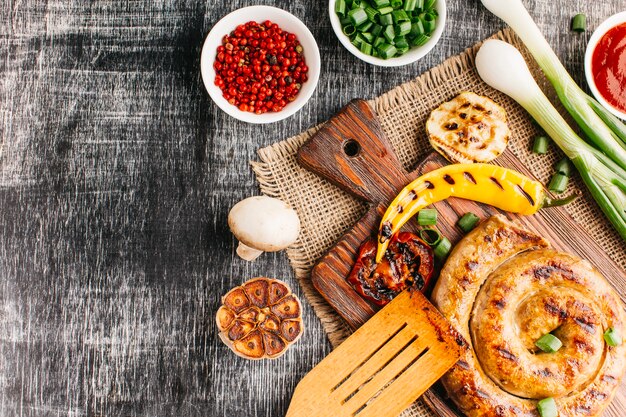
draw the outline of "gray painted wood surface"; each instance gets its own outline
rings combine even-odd
[[[443,38],[434,51],[418,63],[397,69],[376,68],[360,62],[340,46],[329,25],[326,1],[265,1],[294,13],[309,26],[319,42],[323,65],[319,86],[308,106],[286,121],[264,126],[248,125],[226,116],[209,100],[199,76],[199,55],[203,37],[217,20],[229,11],[259,1],[167,1],[3,0],[0,13],[0,416],[283,416],[297,381],[331,350],[317,319],[304,301],[305,336],[286,355],[275,361],[248,362],[233,355],[217,338],[213,319],[221,294],[248,278],[263,275],[284,279],[299,290],[284,254],[265,254],[255,263],[246,263],[234,255],[235,242],[226,225],[227,210],[237,201],[259,191],[248,163],[258,149],[325,120],[353,97],[371,98],[415,76],[504,26],[475,0],[449,0],[449,18]],[[590,32],[580,35],[569,32],[570,18],[577,12],[587,13],[591,29],[607,16],[626,8],[625,0],[527,0],[527,4],[554,48],[578,81],[584,80],[581,61]]]

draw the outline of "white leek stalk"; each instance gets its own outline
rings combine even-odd
[[[580,173],[583,180],[602,209],[622,237],[626,241],[626,171],[605,155],[581,139],[572,129],[553,106],[538,86],[531,74],[521,53],[513,46],[505,42],[497,40],[488,40],[482,46],[476,56],[476,65],[479,75],[487,84],[511,97],[527,110],[572,161]]]
[[[520,0],[481,0],[484,6],[507,23],[516,33],[524,43],[554,87],[561,102],[577,123],[597,148],[603,152],[618,165],[626,170],[626,126],[591,97],[582,91],[563,66]]]

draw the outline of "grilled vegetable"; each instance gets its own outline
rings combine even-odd
[[[385,305],[404,289],[408,287],[423,291],[427,290],[433,271],[433,252],[429,245],[413,233],[404,232],[396,235],[391,241],[383,260],[375,263],[376,243],[374,239],[367,240],[361,245],[357,260],[347,280],[362,297],[378,305]]]
[[[218,310],[216,318],[220,339],[239,356],[249,359],[276,358],[282,355],[291,344],[295,343],[302,333],[303,329],[301,316],[302,310],[299,301],[286,284],[278,280],[262,277],[252,279],[228,292],[222,299],[222,305]]]
[[[449,161],[457,163],[488,162],[500,155],[506,148],[510,135],[510,130],[507,123],[505,110],[490,99],[471,92],[463,92],[452,100],[444,103],[432,112],[426,124],[426,128],[431,145]]]
[[[489,204],[506,211],[528,215],[536,212],[543,207],[567,204],[574,199],[576,195],[560,199],[552,199],[546,195],[545,190],[541,183],[533,180],[516,171],[489,164],[454,164],[437,169],[419,177],[404,188],[388,207],[381,222],[378,236],[379,240],[376,261],[379,262],[386,250],[390,239],[410,218],[423,208],[433,203],[452,197],[458,197]]]

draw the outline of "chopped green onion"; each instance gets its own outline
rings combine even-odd
[[[394,23],[405,22],[410,22],[410,20],[408,16],[404,10],[400,9],[401,10],[397,10],[393,11],[392,16],[393,14]]]
[[[352,2],[351,9],[360,8],[364,9],[367,5],[365,2],[365,0],[352,0]]]
[[[424,10],[429,10],[434,9],[436,2],[436,0],[427,0],[425,1]]]
[[[350,42],[353,44],[353,45],[360,49],[360,48],[362,42],[360,38],[356,37]]]
[[[397,48],[397,52],[396,56],[399,56],[405,54],[409,49],[408,43],[407,46],[400,47],[396,46]]]
[[[555,336],[549,333],[543,336],[536,341],[535,345],[543,351],[549,353],[553,353],[559,350],[562,346],[562,342]]]
[[[419,234],[422,240],[424,240],[429,246],[434,247],[438,245],[442,239],[442,236],[438,230],[431,228],[426,228],[421,230]]]
[[[555,166],[555,170],[556,172],[566,176],[570,178],[571,172],[571,165],[568,158],[566,156],[559,161],[558,161]]]
[[[342,27],[345,28],[346,25],[352,25],[351,20],[346,16],[340,18],[340,22]]]
[[[567,187],[568,181],[568,177],[562,174],[556,173],[552,178],[548,186],[548,189],[553,192],[559,194],[564,192]]]
[[[538,136],[537,138],[536,136],[533,146],[533,152],[537,154],[546,154],[548,149],[548,138],[545,136]]]
[[[408,51],[409,45],[405,37],[403,36],[397,36],[394,40],[394,44],[399,51],[402,49],[407,49]]]
[[[392,25],[387,25],[389,26],[386,26],[383,32],[383,34],[389,43],[393,43],[393,41],[395,37],[395,33],[394,29]]]
[[[344,0],[336,0],[335,7],[335,12],[338,14],[343,16],[345,14],[346,10],[346,1]]]
[[[405,0],[403,8],[403,10],[408,11],[414,11],[417,5],[417,0]]]
[[[356,9],[353,9],[348,12],[348,16],[355,27],[360,25],[364,23],[368,20],[367,14],[364,9],[358,8],[354,8]]]
[[[390,0],[390,5],[395,9],[402,6],[403,2],[403,0]]]
[[[450,241],[445,237],[442,237],[440,242],[433,248],[434,255],[437,260],[442,261],[446,259],[450,251],[452,246]]]
[[[541,417],[558,417],[558,411],[556,403],[554,398],[550,397],[540,400],[537,404],[537,408],[538,412]]]
[[[586,15],[582,14],[576,14],[572,20],[572,30],[576,32],[585,32],[586,28]]]
[[[419,225],[423,226],[434,225],[437,223],[437,210],[435,209],[423,209],[418,212],[418,221]]]
[[[377,48],[382,44],[385,43],[385,38],[382,36],[381,36],[377,38],[376,39],[373,44],[374,47]]]
[[[420,11],[424,9],[424,0],[417,0],[416,7],[415,11]]]
[[[393,24],[393,18],[391,14],[384,14],[386,15],[381,15],[379,18],[380,24],[384,26],[388,26]]]
[[[622,337],[618,330],[614,328],[609,328],[604,334],[604,338],[606,343],[610,346],[615,347],[619,346],[623,343]]]
[[[383,27],[377,24],[374,24],[371,29],[371,33],[376,37],[380,35],[382,33]]]
[[[389,0],[372,0],[376,8],[379,8],[387,6],[391,3],[390,2]]]
[[[469,212],[463,215],[457,222],[457,226],[466,233],[474,229],[480,220],[480,218],[473,213]]]
[[[403,21],[396,26],[395,29],[397,35],[402,36],[409,34],[411,30],[411,22],[409,21]]]
[[[379,54],[381,58],[386,59],[390,58],[396,55],[397,51],[396,47],[393,45],[385,43],[382,43],[377,49]]]
[[[364,33],[360,33],[360,35],[362,39],[362,41],[366,41],[367,43],[371,43],[375,40],[375,36],[372,33],[368,32],[362,32]]]
[[[387,15],[393,12],[394,8],[389,6],[387,7],[383,7],[378,9],[378,11],[382,17],[382,15]],[[390,17],[392,17],[391,15]],[[382,24],[382,21],[381,22]]]
[[[370,21],[367,21],[358,27],[357,28],[358,31],[362,32],[366,32],[375,24]]]
[[[379,13],[377,10],[369,6],[368,5],[365,9],[366,15],[367,13],[368,18],[372,23],[376,23],[376,17]]]
[[[425,44],[430,40],[430,36],[429,36],[425,34],[421,34],[412,40],[411,41],[411,45],[414,46],[421,46]]]
[[[360,51],[368,55],[371,55],[372,51],[372,45],[366,42],[362,42],[360,46]]]
[[[425,32],[430,34],[434,31],[436,23],[436,17],[431,14],[425,14],[422,19],[425,31]]]
[[[356,28],[352,25],[351,24],[343,27],[343,33],[348,36],[352,36],[356,31]]]
[[[423,34],[424,34],[424,28],[422,23],[419,19],[411,23],[411,31],[409,32],[409,36],[417,36]]]

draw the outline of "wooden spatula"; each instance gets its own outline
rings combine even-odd
[[[347,416],[370,417],[396,417],[447,371],[460,358],[459,337],[449,324],[420,292],[405,290],[363,325],[303,378],[296,388],[286,417],[342,417]]]

